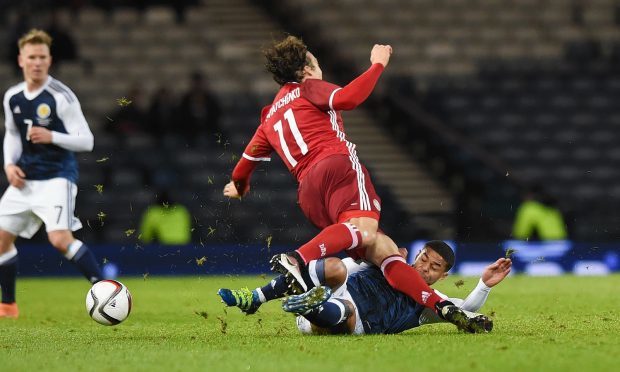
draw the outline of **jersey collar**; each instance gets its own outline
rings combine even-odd
[[[25,85],[24,90],[24,95],[28,100],[32,100],[38,96],[42,91],[46,89],[52,79],[52,78],[49,74],[48,77],[46,81],[40,88],[36,90],[31,92],[27,90],[27,84]]]

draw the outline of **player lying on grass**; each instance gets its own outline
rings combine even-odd
[[[298,314],[297,325],[300,331],[307,334],[390,334],[397,333],[426,324],[446,322],[434,312],[416,303],[406,296],[390,287],[376,267],[362,268],[351,259],[327,258],[324,263],[316,263],[324,266],[324,272],[339,273],[331,279],[336,281],[335,287],[318,286],[303,294],[288,297],[282,304],[285,311]],[[492,320],[484,315],[476,313],[484,304],[492,287],[504,279],[510,270],[511,263],[509,259],[501,258],[485,269],[477,286],[465,299],[450,298],[435,290],[439,296],[457,305],[467,317],[460,320],[457,324],[457,328],[472,333],[480,333],[491,332],[493,325]],[[445,278],[446,272],[442,268],[428,274],[431,279],[440,276],[439,280]],[[430,266],[431,254],[423,251],[424,258],[418,258],[423,263],[419,266]]]
[[[364,263],[358,264],[350,258],[342,260],[333,257],[314,261],[309,266],[313,284],[317,285],[304,294],[288,297],[284,302],[283,307],[285,311],[301,314],[297,319],[298,328],[305,333],[352,333],[356,334],[397,333],[425,324],[445,321],[433,311],[418,304],[405,295],[393,289],[387,282],[378,268]],[[503,258],[490,265],[485,269],[477,286],[465,299],[449,298],[437,291],[437,295],[457,305],[459,310],[452,314],[457,320],[456,324],[459,329],[472,333],[489,332],[492,328],[492,321],[486,316],[474,313],[484,304],[491,288],[503,280],[510,271],[512,261]],[[443,241],[432,241],[427,243],[412,265],[429,286],[444,278],[454,263],[454,256],[451,249]],[[251,291],[246,288],[238,290],[221,289],[218,293],[228,306],[236,306],[248,314],[254,313],[263,302],[285,296],[282,292],[287,290],[281,275],[264,287]]]

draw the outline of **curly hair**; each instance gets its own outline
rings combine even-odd
[[[311,65],[311,61],[307,57],[308,48],[301,39],[294,36],[289,35],[284,40],[276,42],[271,46],[262,51],[267,60],[265,66],[267,70],[273,75],[273,79],[280,85],[284,85],[288,82],[300,82],[303,78],[303,71],[305,66]]]
[[[52,40],[50,35],[46,32],[39,29],[33,28],[28,32],[21,37],[18,41],[18,46],[20,50],[27,44],[44,44],[51,48]]]

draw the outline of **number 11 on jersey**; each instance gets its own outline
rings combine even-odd
[[[284,114],[284,118],[288,124],[297,145],[301,151],[301,154],[304,155],[308,152],[308,148],[298,128],[292,109],[287,109]],[[283,125],[281,120],[274,124],[274,129],[278,134],[282,149],[284,153],[287,160],[293,168],[297,165],[297,160],[293,157],[285,140],[283,132]]]

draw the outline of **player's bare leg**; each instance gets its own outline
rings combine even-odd
[[[16,236],[4,230],[0,229],[0,285],[2,293],[2,300],[0,304],[0,318],[18,318],[19,312],[15,297],[16,287],[16,279],[18,258],[16,249],[14,243]]]
[[[366,249],[376,246],[376,241],[378,234],[378,222],[376,219],[368,217],[360,217],[356,218],[353,218],[347,221],[357,227],[360,232],[362,239],[362,247]]]
[[[80,272],[92,283],[100,281],[103,277],[94,255],[87,245],[80,241],[74,238],[70,230],[59,230],[48,232],[48,238],[51,244],[62,254],[77,267]]]
[[[57,249],[60,253],[64,255],[66,254],[71,243],[75,240],[70,230],[59,230],[57,231],[52,231],[48,232],[48,238],[53,247]]]

